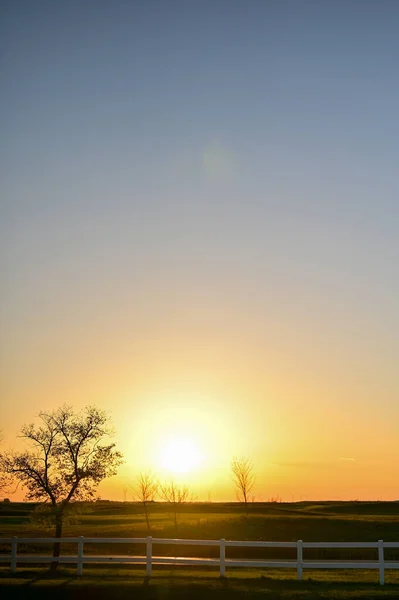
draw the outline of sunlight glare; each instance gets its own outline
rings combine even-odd
[[[191,439],[183,438],[173,438],[168,441],[161,451],[160,462],[163,468],[164,468],[175,473],[186,473],[193,470],[199,466],[202,460],[202,456],[197,446]]]

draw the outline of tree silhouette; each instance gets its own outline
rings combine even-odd
[[[21,484],[26,490],[26,500],[49,503],[55,528],[55,537],[60,538],[62,534],[63,521],[66,509],[71,501],[93,500],[99,483],[106,478],[115,475],[118,467],[123,461],[121,453],[115,449],[115,443],[103,443],[112,433],[106,413],[94,407],[88,407],[81,413],[75,413],[71,407],[63,406],[51,413],[39,412],[40,425],[29,424],[22,427],[21,436],[30,444],[30,449],[24,452],[9,452],[0,454],[0,463],[1,471]],[[58,557],[60,553],[60,542],[55,542],[53,549],[53,557]],[[57,568],[58,560],[50,563],[53,571]]]
[[[253,471],[253,464],[249,458],[243,457],[234,457],[232,461],[231,468],[234,482],[236,489],[237,499],[245,504],[246,510],[249,499],[249,495],[255,485],[256,477]]]
[[[180,508],[182,504],[187,502],[189,498],[189,490],[188,486],[180,485],[172,480],[172,481],[159,485],[159,490],[160,496],[165,502],[169,503],[172,509],[174,520],[174,524],[177,532],[178,526],[178,515]]]
[[[136,498],[142,503],[146,521],[147,529],[150,532],[149,507],[149,503],[154,502],[158,494],[159,488],[159,484],[154,474],[150,472],[142,472],[137,475],[136,484],[133,488]]]
[[[5,472],[4,467],[0,461],[0,492],[8,492],[11,481],[11,477]],[[3,440],[3,434],[1,429],[0,431],[0,442],[4,441]]]

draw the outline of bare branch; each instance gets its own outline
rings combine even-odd
[[[137,477],[135,486],[133,488],[134,494],[138,501],[144,503],[153,502],[156,498],[158,494],[159,490],[159,483],[154,474],[150,472],[140,472]]]
[[[140,472],[137,477],[135,486],[131,486],[134,493],[134,497],[138,499],[138,501],[142,503],[148,531],[150,531],[149,507],[149,503],[154,502],[159,492],[159,483],[154,474],[150,472]]]
[[[61,537],[63,514],[68,504],[73,500],[92,499],[98,486],[102,480],[115,474],[119,465],[123,462],[121,453],[115,449],[115,443],[104,443],[110,432],[106,413],[94,407],[87,407],[83,413],[75,413],[71,407],[64,406],[51,413],[39,413],[40,424],[36,426],[32,424],[22,427],[21,436],[32,448],[24,452],[16,453],[0,453],[0,473],[10,481],[14,480],[24,486],[27,499],[43,502],[50,501],[54,510],[56,529],[56,537]]]
[[[189,497],[189,486],[180,485],[172,480],[159,485],[159,494],[162,500],[170,504],[174,516],[174,520],[175,528],[178,529],[178,514],[180,510],[181,505],[187,502]]]
[[[245,457],[234,457],[231,466],[233,478],[237,493],[237,497],[239,501],[244,502],[245,506],[247,506],[249,495],[255,485],[256,477],[253,471],[253,465],[250,459]]]

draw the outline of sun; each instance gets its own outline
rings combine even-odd
[[[161,450],[160,462],[162,467],[167,470],[176,473],[186,473],[191,471],[198,467],[202,460],[202,456],[197,446],[194,441],[188,438],[177,437],[169,440]]]

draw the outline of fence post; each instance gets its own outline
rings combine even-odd
[[[17,562],[17,548],[18,540],[17,536],[12,537],[11,552],[11,572],[14,573],[16,572]]]
[[[84,536],[80,536],[78,544],[78,552],[77,571],[77,575],[80,576],[82,575],[83,565],[83,560],[84,540]]]
[[[379,540],[378,543],[378,549],[379,569],[379,573],[380,585],[384,585],[384,551],[383,540]]]
[[[221,539],[220,540],[220,577],[225,577],[225,539],[223,538]]]
[[[146,547],[147,551],[146,556],[146,575],[147,577],[151,577],[152,569],[152,536],[148,536],[147,538]]]
[[[298,540],[297,543],[297,577],[299,581],[302,581],[303,565],[303,555],[302,540]]]

